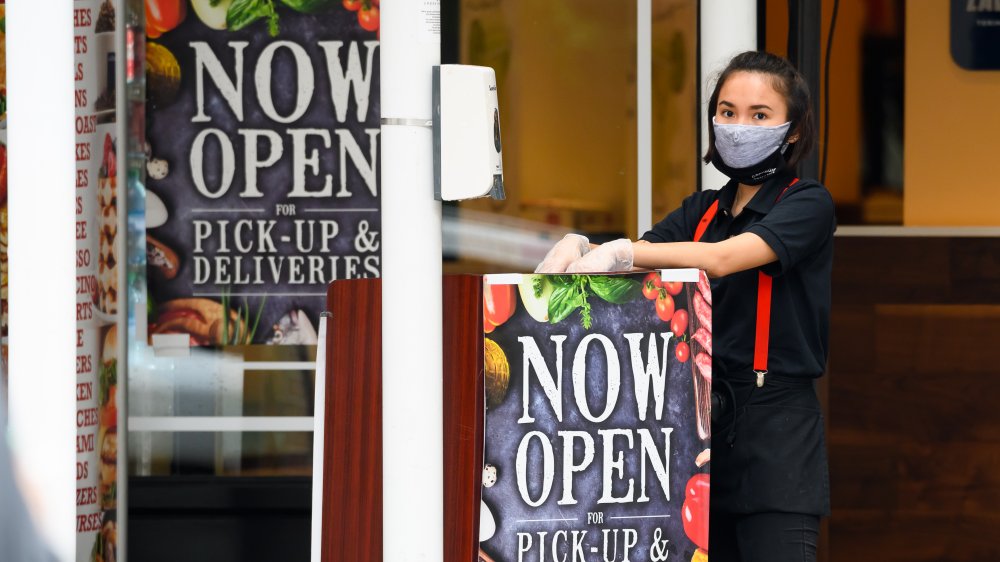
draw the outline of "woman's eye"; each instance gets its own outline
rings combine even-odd
[[[766,114],[761,112],[758,112],[753,115],[753,119],[759,120],[763,120],[767,119],[767,115]]]
[[[720,113],[723,117],[730,118],[734,116],[734,115],[733,111],[726,109],[720,111]]]

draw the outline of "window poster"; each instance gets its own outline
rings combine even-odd
[[[76,398],[77,561],[102,562],[117,560],[118,454],[118,367],[117,320],[119,308],[125,304],[119,300],[119,266],[122,241],[118,235],[118,166],[116,112],[116,10],[113,0],[77,0],[74,4],[75,151],[76,165],[75,185],[76,217],[77,319]]]
[[[484,287],[485,375],[486,415],[479,557],[482,562],[537,562],[548,560],[663,562],[668,560],[707,561],[710,442],[711,329],[711,294],[706,277],[693,269],[622,275],[518,275],[516,284],[503,284],[503,276],[487,276]]]
[[[380,276],[379,121],[378,0],[193,0],[188,2],[146,0],[147,163],[146,168],[146,249],[149,332],[155,344],[156,334],[185,334],[192,346],[266,344],[311,345],[317,342],[318,317],[324,308],[327,285],[334,280]]]

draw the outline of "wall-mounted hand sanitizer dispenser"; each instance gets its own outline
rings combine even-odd
[[[435,197],[440,200],[454,201],[488,196],[497,199],[504,199],[499,116],[495,74],[493,68],[467,65],[439,65],[433,67],[433,118]]]

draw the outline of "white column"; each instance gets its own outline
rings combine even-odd
[[[637,234],[641,235],[651,229],[652,222],[652,119],[651,108],[652,104],[651,83],[652,66],[651,61],[651,0],[637,0],[637,43],[636,62],[637,84],[637,111],[636,115],[637,129]]]
[[[701,75],[700,80],[701,96],[700,119],[702,135],[702,145],[700,154],[704,154],[708,146],[708,128],[712,123],[707,117],[707,105],[715,84],[715,79],[733,56],[741,52],[756,49],[757,7],[757,0],[704,0],[700,2],[701,66]],[[702,189],[717,189],[722,187],[729,179],[710,164],[704,164],[702,172]]]
[[[72,560],[75,550],[76,427],[75,366],[75,263],[74,50],[73,0],[8,0],[6,7],[9,185],[9,309],[10,331],[9,395],[11,440],[18,465],[24,468],[29,503],[40,509],[39,528],[60,560]]]
[[[441,205],[433,196],[431,108],[432,66],[440,63],[440,3],[435,0],[382,0],[381,15],[382,206],[383,482],[383,539],[385,560],[441,562],[443,555],[442,312],[441,283]]]

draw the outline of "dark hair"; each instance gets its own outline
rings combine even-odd
[[[788,147],[784,155],[789,167],[794,167],[810,153],[816,141],[816,135],[809,89],[803,77],[789,61],[776,55],[761,51],[748,51],[736,55],[719,75],[708,105],[707,111],[709,122],[716,113],[721,88],[733,72],[747,72],[764,74],[771,78],[772,85],[776,91],[784,97],[788,110],[788,120],[792,123],[791,134],[798,134],[798,139]],[[716,152],[714,128],[709,125],[708,130],[709,139],[708,148],[704,156],[705,163],[711,161]]]

